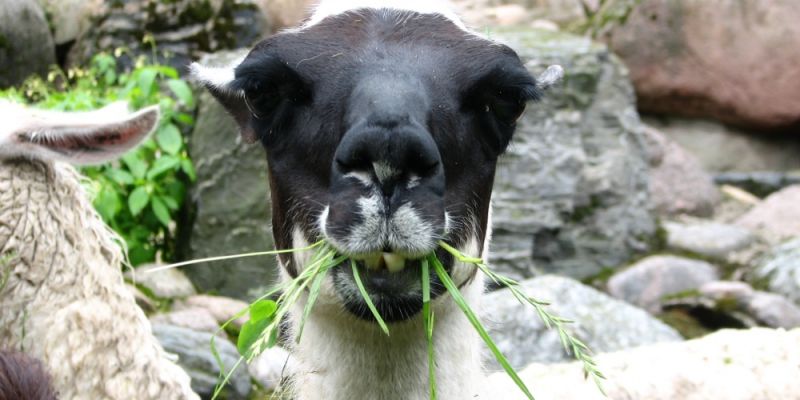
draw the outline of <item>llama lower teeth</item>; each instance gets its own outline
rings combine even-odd
[[[405,258],[399,255],[392,253],[383,253],[383,259],[385,262],[387,269],[391,272],[399,272],[405,268]]]

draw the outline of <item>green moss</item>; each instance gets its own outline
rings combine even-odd
[[[10,49],[10,44],[6,36],[2,33],[0,33],[0,50],[3,50]]]
[[[658,316],[658,319],[674,329],[686,339],[691,339],[704,336],[712,332],[693,317],[682,310],[675,309],[666,311]]]

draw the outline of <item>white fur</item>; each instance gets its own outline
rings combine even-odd
[[[6,284],[0,288],[0,349],[21,350],[43,361],[60,399],[198,399],[190,388],[188,375],[173,363],[152,334],[149,322],[123,281],[121,239],[104,224],[84,192],[79,174],[66,163],[22,159],[10,161],[0,159],[0,255],[13,255],[11,261],[0,270],[0,282],[7,278]],[[59,126],[69,122],[83,124],[87,114],[72,118],[63,115],[31,111],[15,106],[18,113],[3,121],[6,126],[23,127],[14,116],[24,119],[33,114],[48,116],[39,121],[51,121],[50,116],[56,116]],[[5,154],[11,156],[26,155],[11,153],[8,147]],[[9,110],[0,104],[0,115]]]

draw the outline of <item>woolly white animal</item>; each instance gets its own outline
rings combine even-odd
[[[295,364],[292,395],[301,400],[401,399],[428,400],[428,363],[422,317],[421,258],[434,250],[471,306],[479,310],[485,283],[473,266],[460,263],[437,246],[444,239],[467,255],[485,257],[490,233],[490,200],[497,157],[505,150],[527,102],[538,99],[542,90],[561,78],[561,68],[553,67],[535,80],[512,49],[467,30],[443,0],[325,0],[303,26],[276,34],[258,44],[245,59],[226,67],[192,66],[194,74],[234,117],[246,142],[258,141],[265,147],[269,164],[275,244],[282,249],[302,247],[324,238],[340,253],[355,259],[366,290],[384,320],[390,323],[390,337],[381,331],[360,295],[349,264],[330,270],[300,341],[292,347]],[[481,389],[481,340],[433,273],[432,287],[437,394],[441,400],[473,399]],[[284,278],[296,277],[309,263],[306,255],[280,257]],[[298,329],[306,299],[297,302],[289,316],[292,331]]]
[[[123,281],[121,266],[123,255],[116,236],[95,212],[80,183],[81,178],[74,168],[62,161],[83,164],[111,160],[140,143],[157,123],[160,114],[155,106],[130,114],[125,104],[116,104],[94,112],[72,113],[41,111],[6,102],[0,102],[0,256],[10,256],[10,262],[0,268],[0,349],[22,351],[44,362],[60,399],[198,399],[191,390],[189,376],[172,362],[152,334],[150,324]]]

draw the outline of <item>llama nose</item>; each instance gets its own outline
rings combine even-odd
[[[408,115],[383,113],[371,115],[353,126],[345,135],[335,154],[335,169],[344,175],[352,173],[368,174],[371,180],[379,186],[385,198],[390,200],[399,184],[411,189],[421,181],[443,173],[440,155],[435,142],[425,128]]]

